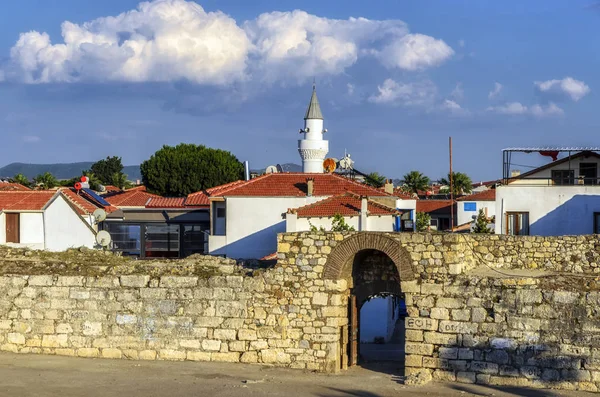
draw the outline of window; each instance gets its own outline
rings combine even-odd
[[[145,257],[179,257],[179,225],[167,224],[147,224],[145,227]]]
[[[125,255],[141,256],[141,224],[132,224],[112,222],[104,222],[104,229],[110,233],[112,241],[112,248],[116,251],[121,251]]]
[[[225,216],[225,208],[223,207],[219,207],[221,208],[217,208],[216,213],[217,218],[224,218]]]
[[[584,185],[596,185],[598,181],[597,178],[597,169],[598,163],[580,163],[579,170],[579,176],[582,181]]]
[[[600,234],[600,212],[594,212],[594,223],[593,227],[594,227],[593,233],[596,234]]]
[[[464,205],[464,211],[467,212],[472,212],[477,211],[477,203],[475,202],[465,202]]]
[[[574,183],[574,170],[552,170],[552,180],[555,185],[573,185]]]
[[[435,227],[439,226],[438,225],[438,220],[436,219],[431,219],[430,222],[430,226]]]
[[[529,212],[506,212],[506,234],[511,235],[529,235]]]
[[[208,252],[206,245],[208,240],[205,236],[207,227],[202,225],[181,225],[183,234],[182,239],[183,248],[182,246],[182,256],[185,257],[197,253],[203,254]]]

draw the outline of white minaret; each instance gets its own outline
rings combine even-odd
[[[323,133],[328,132],[323,127],[323,118],[317,97],[315,84],[313,82],[313,89],[311,99],[304,118],[305,121],[304,128],[299,132],[304,134],[304,137],[298,141],[298,150],[302,159],[303,173],[323,173],[323,162],[328,152],[328,141],[323,139]]]

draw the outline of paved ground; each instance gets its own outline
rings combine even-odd
[[[431,384],[419,387],[407,387],[398,383],[398,377],[389,373],[394,371],[393,367],[356,368],[339,375],[324,375],[300,371],[269,368],[256,365],[181,362],[142,362],[121,360],[87,359],[34,355],[18,355],[2,353],[0,357],[0,396],[47,396],[51,397],[90,396],[116,397],[187,396],[244,397],[259,396],[376,397],[393,396],[397,397],[444,396],[516,396],[539,397],[562,396],[595,396],[587,393],[562,393],[544,390],[532,390],[517,388],[500,390],[477,386],[454,384]]]

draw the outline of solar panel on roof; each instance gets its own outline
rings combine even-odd
[[[88,188],[83,188],[82,190],[93,199],[103,206],[110,206],[111,204],[109,203],[103,198],[90,189]]]

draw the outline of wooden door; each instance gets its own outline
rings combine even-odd
[[[20,213],[6,213],[6,243],[20,243]]]
[[[349,301],[349,333],[349,340],[348,347],[349,349],[348,353],[349,357],[348,361],[348,366],[354,366],[358,364],[360,342],[359,327],[359,316],[360,312],[357,303],[356,296],[350,294]]]

